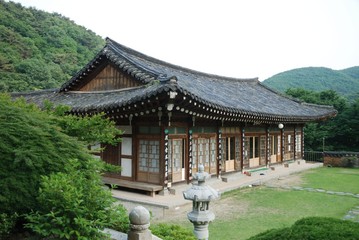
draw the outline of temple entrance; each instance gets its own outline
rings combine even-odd
[[[216,174],[217,165],[216,163],[217,149],[216,138],[214,137],[198,137],[200,138],[195,138],[193,141],[193,147],[192,151],[193,161],[192,172],[195,173],[198,171],[198,166],[199,164],[203,164],[205,169],[205,172],[207,172],[211,174]]]
[[[138,169],[137,180],[143,182],[153,183],[160,184],[160,170],[159,172],[160,166],[159,162],[160,156],[160,141],[152,139],[140,139],[138,147]]]
[[[270,159],[270,163],[273,163],[280,162],[280,135],[272,135],[274,136],[270,136],[269,141]]]
[[[223,165],[222,167],[226,173],[227,172],[234,171],[235,169],[235,158],[236,152],[235,148],[236,146],[235,141],[235,137],[233,136],[229,137],[226,137],[222,138],[222,140],[223,146],[222,144],[223,149],[222,153],[223,157]]]
[[[168,173],[169,181],[172,182],[177,182],[185,180],[185,157],[184,159],[185,153],[184,155],[185,149],[185,139],[184,139],[178,138],[180,139],[169,139],[168,144],[169,148],[168,149],[168,153],[169,159],[168,164],[169,168],[168,169]]]

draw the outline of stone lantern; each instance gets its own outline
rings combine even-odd
[[[209,205],[210,201],[220,198],[220,193],[209,186],[205,183],[206,179],[210,177],[209,173],[204,172],[204,166],[200,164],[199,171],[193,177],[193,179],[197,180],[199,184],[193,184],[191,188],[183,192],[183,195],[186,200],[191,200],[193,203],[192,212],[188,213],[187,216],[189,220],[194,226],[194,233],[198,239],[203,239],[207,240],[209,236],[208,227],[209,223],[215,219],[214,213],[209,210]]]

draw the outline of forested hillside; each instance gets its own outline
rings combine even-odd
[[[56,13],[49,13],[32,8],[25,8],[21,4],[0,0],[0,92],[8,92],[32,90],[51,88],[57,87],[69,79],[75,73],[85,65],[104,45],[104,40],[93,32]]]
[[[328,90],[333,90],[342,96],[347,97],[350,101],[350,98],[357,98],[359,93],[359,66],[357,66],[342,70],[333,70],[329,68],[319,67],[312,67],[300,68],[287,71],[274,75],[274,76],[263,81],[263,84],[282,92],[290,88],[300,88],[314,91],[318,92]]]

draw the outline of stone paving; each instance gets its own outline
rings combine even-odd
[[[260,185],[264,185],[271,188],[279,188],[291,190],[316,192],[320,193],[358,198],[359,200],[359,194],[344,192],[329,191],[329,190],[296,186],[280,185],[270,185],[269,181],[275,179],[280,179],[292,174],[308,170],[313,168],[322,167],[322,163],[306,163],[303,159],[289,164],[289,168],[282,165],[275,166],[275,170],[268,169],[252,173],[252,175],[248,176],[240,173],[236,173],[225,175],[221,178],[213,178],[208,181],[209,186],[210,185],[221,193],[244,187]],[[160,218],[168,214],[168,209],[176,209],[185,204],[192,204],[188,201],[183,199],[182,192],[191,186],[188,184],[179,184],[172,189],[175,194],[168,194],[164,196],[158,196],[152,197],[142,194],[117,190],[113,190],[113,196],[119,200],[129,211],[136,206],[142,205],[149,209],[153,215],[154,218]],[[347,212],[347,214],[342,219],[357,222],[359,222],[359,206],[357,206]],[[111,239],[124,240],[128,238],[126,234],[111,232],[111,230],[105,230],[114,237]]]
[[[359,206],[356,206],[356,207],[350,210],[343,218],[343,220],[350,220],[355,222],[359,222]]]
[[[281,164],[275,165],[268,169],[266,168],[259,171],[252,172],[251,176],[237,172],[224,175],[220,178],[214,177],[205,182],[213,188],[221,193],[250,186],[263,185],[267,182],[274,179],[283,178],[291,174],[292,174],[308,170],[314,168],[322,167],[322,163],[308,163],[304,160],[297,160],[297,161],[290,163],[286,166]],[[154,198],[143,194],[119,190],[113,190],[113,196],[119,200],[127,209],[129,211],[136,206],[141,205],[150,210],[154,219],[159,219],[171,213],[170,209],[179,209],[183,206],[191,203],[183,198],[183,191],[187,190],[192,185],[188,184],[177,184],[171,190],[172,194],[167,194],[163,196],[157,195]]]
[[[215,178],[211,178],[207,183],[221,193],[249,186],[264,185],[268,187],[290,189],[300,191],[308,191],[321,193],[359,198],[359,194],[344,192],[329,191],[329,190],[295,186],[279,185],[270,185],[270,180],[284,178],[288,175],[308,170],[313,168],[322,167],[322,163],[306,163],[303,159],[289,164],[289,168],[280,164],[276,165],[274,170],[269,169],[253,172],[250,176],[240,173],[236,173],[224,175],[221,179]],[[169,209],[177,209],[186,204],[192,204],[183,198],[182,192],[186,190],[190,187],[190,184],[179,184],[172,189],[175,194],[169,194],[162,196],[157,195],[152,197],[142,194],[117,190],[113,190],[113,196],[119,200],[127,209],[129,211],[140,204],[150,210],[154,218],[161,218],[170,213]],[[359,206],[350,210],[342,219],[353,220],[359,223]]]

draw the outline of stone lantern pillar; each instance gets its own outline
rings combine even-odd
[[[199,184],[193,184],[191,188],[183,192],[183,195],[186,200],[191,200],[193,203],[192,212],[188,213],[187,216],[189,220],[194,226],[194,233],[198,239],[203,240],[201,239],[207,240],[209,236],[208,227],[209,223],[215,219],[214,213],[209,210],[209,205],[210,201],[220,198],[220,193],[209,186],[205,183],[206,179],[210,177],[209,173],[204,172],[204,166],[200,164],[198,173],[194,174],[193,179],[197,180]]]
[[[150,225],[150,215],[149,211],[145,208],[141,206],[137,206],[131,211],[129,215],[130,225],[130,229],[128,233],[128,240],[152,240],[152,235],[150,230],[148,229]]]

